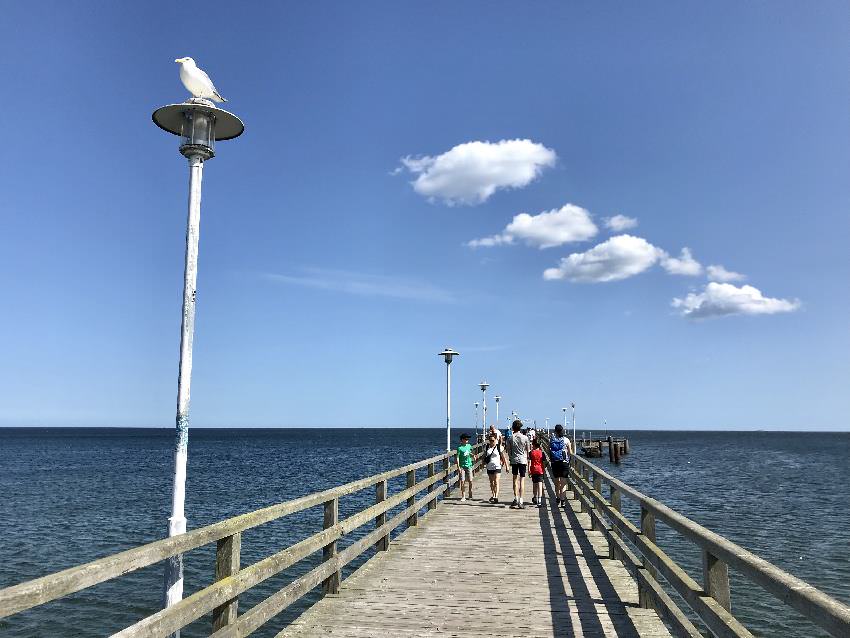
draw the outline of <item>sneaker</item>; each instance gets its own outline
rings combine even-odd
[[[524,509],[524,507],[523,503],[519,503],[517,507],[519,508],[517,509]]]
[[[510,507],[512,508],[516,508],[518,507],[518,503],[517,499],[514,499]]]
[[[498,498],[494,498],[493,501],[494,504],[498,504],[499,502]]]
[[[461,502],[465,502],[466,500],[466,498],[462,496],[460,500]]]

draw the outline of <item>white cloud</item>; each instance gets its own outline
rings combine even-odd
[[[604,219],[606,227],[615,232],[620,232],[634,228],[638,225],[638,219],[619,214]]]
[[[663,268],[670,274],[678,275],[695,276],[702,273],[702,265],[694,259],[689,248],[686,247],[682,249],[679,257],[675,258],[665,254],[660,260]]]
[[[449,205],[462,204],[473,205],[483,203],[499,189],[524,187],[537,178],[544,168],[553,166],[557,158],[556,152],[542,145],[526,139],[500,140],[495,143],[476,141],[461,144],[438,156],[405,157],[401,159],[401,164],[417,178],[412,182],[415,192],[431,199],[440,199]]]
[[[722,282],[739,281],[747,278],[745,275],[732,271],[727,270],[723,265],[709,265],[706,269],[706,273],[709,280]]]
[[[626,234],[613,237],[583,253],[574,253],[562,259],[557,267],[545,269],[543,276],[547,280],[566,279],[573,282],[592,283],[621,280],[638,274],[650,268],[667,254],[642,238]]]
[[[422,281],[393,276],[379,275],[339,270],[316,268],[303,268],[303,275],[290,275],[266,273],[262,276],[271,281],[363,296],[375,296],[440,303],[452,303],[456,301],[455,296],[445,290]]]
[[[682,316],[693,319],[699,319],[739,314],[753,315],[766,314],[771,314],[794,311],[800,307],[800,301],[765,297],[759,290],[752,286],[746,285],[740,287],[727,283],[709,282],[701,293],[690,293],[683,299],[675,298],[672,303],[673,307],[679,309]]]
[[[489,247],[523,241],[528,245],[535,246],[541,249],[553,247],[572,242],[585,241],[595,236],[598,230],[587,210],[572,204],[567,204],[562,207],[534,215],[523,213],[516,215],[501,234],[472,240],[467,245],[471,247]]]

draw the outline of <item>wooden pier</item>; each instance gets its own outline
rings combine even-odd
[[[638,586],[619,561],[610,559],[608,546],[601,532],[590,530],[591,520],[575,499],[568,510],[556,507],[553,498],[545,498],[545,507],[526,506],[524,510],[510,509],[510,495],[496,506],[486,502],[490,494],[486,474],[479,472],[474,483],[474,500],[463,502],[455,496],[392,544],[390,552],[380,552],[343,583],[337,595],[324,597],[278,637],[282,638],[398,636],[413,637],[553,636],[600,637],[671,636],[654,610],[639,607]],[[503,488],[511,492],[510,474],[503,474]],[[531,494],[531,481],[526,479],[526,494]]]
[[[321,636],[397,638],[415,636],[597,637],[674,636],[697,638],[704,635],[749,638],[753,635],[734,617],[728,571],[734,570],[833,636],[850,638],[850,607],[614,478],[584,458],[573,456],[569,470],[570,501],[567,509],[554,507],[551,478],[547,476],[545,507],[510,510],[510,474],[502,474],[502,504],[486,503],[489,492],[482,472],[475,477],[475,500],[461,501],[456,491],[455,454],[443,454],[318,493],[294,499],[0,590],[0,615],[14,629],[14,615],[213,542],[217,547],[213,582],[167,609],[153,610],[114,637],[166,637],[194,622],[206,622],[214,638],[237,638],[253,633],[311,591],[319,589],[325,596],[276,635],[280,638]],[[251,565],[241,566],[240,551],[243,534],[262,534],[263,524],[313,508],[323,508],[325,524],[314,534]],[[656,542],[656,523],[664,524],[696,546],[704,558],[700,582],[674,562]],[[249,609],[239,609],[239,595],[319,552],[322,562],[305,572],[303,568],[272,595]],[[339,502],[367,489],[374,495],[374,503],[340,521]],[[640,520],[635,523],[622,514],[622,499],[631,499],[640,507]],[[344,581],[341,568],[365,553],[372,556]],[[362,526],[373,528],[345,546],[338,542]],[[393,480],[403,480],[405,487],[393,495],[388,489]],[[689,607],[687,615],[670,596],[674,593]],[[526,500],[530,500],[530,481],[526,479]]]

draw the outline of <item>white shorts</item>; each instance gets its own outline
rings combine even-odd
[[[472,482],[472,468],[459,468],[459,476],[460,480],[464,480],[467,481]]]

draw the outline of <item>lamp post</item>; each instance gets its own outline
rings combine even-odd
[[[477,438],[478,426],[478,410],[479,404],[476,400],[476,402],[474,402],[475,412],[475,417],[474,428]]]
[[[500,425],[499,422],[499,404],[501,397],[497,395],[494,397],[496,406],[495,410],[496,410],[495,420],[497,432],[497,436]]]
[[[454,356],[460,355],[447,346],[439,355],[444,357],[446,365],[446,429],[447,442],[446,450],[449,454],[451,450],[451,378],[450,365]]]
[[[486,391],[489,385],[489,384],[485,382],[481,382],[479,386],[482,391],[483,395],[482,422],[482,443],[484,438],[484,432],[486,428],[487,416]]]
[[[575,403],[571,402],[572,415],[573,437],[573,445],[574,449],[573,451],[576,455],[577,453],[576,428],[575,411]]]
[[[204,162],[214,157],[214,142],[236,138],[243,133],[245,127],[238,117],[214,106],[212,102],[199,98],[193,98],[181,104],[167,105],[156,110],[152,116],[154,123],[164,130],[181,138],[179,151],[189,162],[189,190],[184,272],[184,279],[178,380],[175,455],[171,514],[168,527],[169,537],[185,533],[187,523],[184,512],[192,357],[195,311],[202,175]],[[178,555],[166,560],[164,591],[165,607],[173,605],[182,600],[183,580],[183,556]]]

